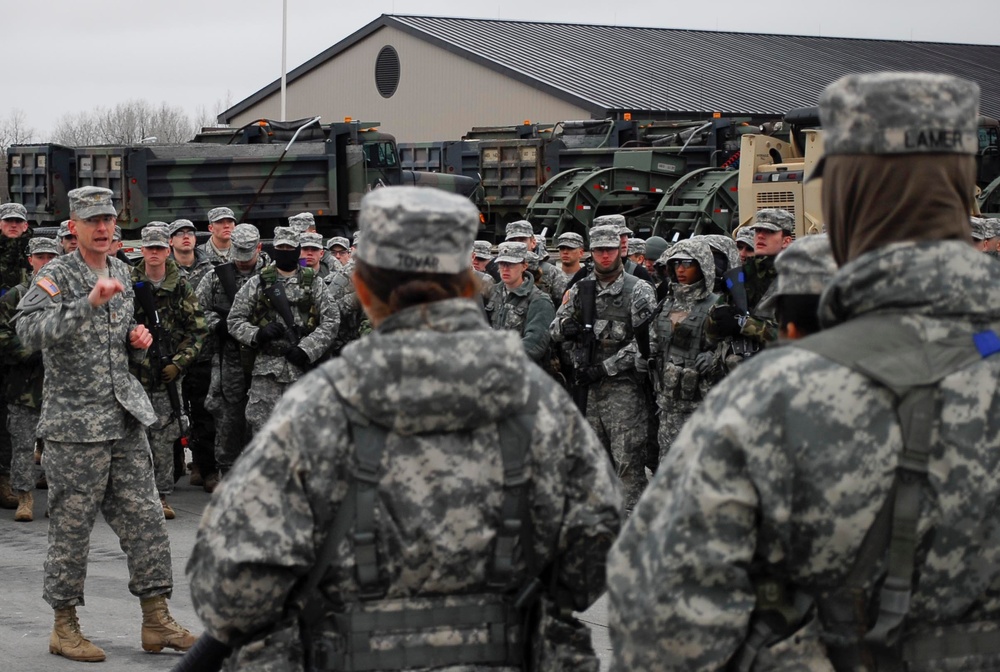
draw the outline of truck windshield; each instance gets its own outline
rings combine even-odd
[[[393,143],[389,142],[377,142],[365,144],[363,149],[367,165],[371,167],[394,167],[398,164],[396,149]]]

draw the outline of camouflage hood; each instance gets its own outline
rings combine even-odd
[[[697,262],[704,277],[704,285],[711,288],[716,279],[714,258],[706,237],[702,236],[678,241],[664,253],[668,261],[677,257],[691,257]],[[673,270],[668,267],[668,276],[671,283],[676,283],[676,276]]]
[[[336,386],[341,397],[364,416],[398,434],[406,435],[467,430],[494,423],[522,407],[526,401],[525,370],[530,365],[516,331],[491,331],[479,306],[472,300],[453,299],[405,309],[391,316],[372,334],[347,346],[342,354],[346,374],[339,377]]]
[[[961,241],[933,241],[916,243],[897,243],[866,253],[839,269],[821,298],[820,317],[825,328],[869,312],[898,312],[944,319],[954,318],[961,323],[978,320],[991,321],[1000,319],[1000,293],[996,292],[995,283],[1000,267],[997,261]]]

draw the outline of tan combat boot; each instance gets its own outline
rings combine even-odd
[[[162,509],[164,514],[164,518],[168,520],[173,520],[175,517],[175,513],[171,506],[167,502],[164,496],[161,495],[160,497]]]
[[[16,522],[31,522],[33,519],[33,496],[31,492],[17,492],[18,502],[18,506],[14,518]]]
[[[0,474],[0,507],[7,509],[16,509],[19,503],[12,489],[9,474]]]
[[[165,648],[170,648],[180,651],[187,651],[193,646],[197,638],[175,621],[169,612],[165,598],[163,595],[141,600],[143,619],[141,631],[142,649],[149,652],[158,652]]]
[[[85,638],[82,634],[76,612],[75,607],[69,607],[55,610],[55,624],[50,639],[49,651],[53,654],[60,655],[74,661],[87,662],[98,662],[106,660],[105,652]]]

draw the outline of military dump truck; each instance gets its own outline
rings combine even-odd
[[[686,229],[703,225],[715,229],[729,228],[735,209],[735,175],[741,134],[761,131],[756,118],[675,121],[643,121],[624,118],[474,128],[460,140],[428,143],[400,143],[400,156],[405,168],[480,178],[482,187],[475,200],[483,215],[483,238],[499,237],[508,222],[528,217],[538,231],[546,227],[550,233],[576,229],[585,235],[595,215],[624,212],[643,234],[649,235],[655,227]],[[726,177],[707,171],[692,176],[694,170],[714,168],[727,173]],[[712,217],[697,219],[695,212],[704,211]],[[724,193],[732,179],[733,192]]]
[[[784,118],[783,125],[786,132],[777,136],[744,135],[742,139],[739,191],[739,222],[741,226],[749,224],[758,209],[781,207],[789,211],[796,217],[796,236],[821,232],[823,228],[821,201],[822,180],[805,181],[823,152],[822,132],[817,107],[809,107],[790,111]],[[977,158],[977,187],[983,191],[977,199],[982,213],[1000,213],[1000,129],[1000,122],[982,115],[979,119],[979,152]]]
[[[51,144],[11,146],[8,155],[8,177],[11,199],[25,204],[29,220],[38,225],[55,225],[69,216],[67,191],[79,186],[100,186],[113,190],[122,228],[138,229],[150,221],[186,218],[204,227],[207,209],[223,205],[231,207],[240,220],[255,223],[266,237],[290,216],[307,210],[316,216],[318,230],[327,235],[344,234],[354,229],[361,197],[372,189],[386,185],[434,186],[469,196],[476,190],[477,181],[465,176],[417,172],[401,169],[394,137],[377,131],[377,124],[348,121],[320,126],[309,119],[283,123],[263,119],[238,129],[212,129],[198,135],[193,142],[183,144],[79,147]]]

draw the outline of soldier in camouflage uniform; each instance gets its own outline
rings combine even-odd
[[[828,234],[808,235],[795,241],[776,258],[775,265],[777,276],[774,289],[769,300],[774,302],[773,309],[778,324],[780,341],[798,340],[821,330],[818,313],[821,294],[830,283],[837,269],[831,249]]]
[[[741,312],[730,293],[727,302],[716,307],[710,315],[707,326],[707,333],[711,339],[720,342],[727,338],[731,339],[734,349],[725,360],[727,369],[731,369],[746,358],[754,354],[767,345],[776,342],[778,334],[777,325],[770,302],[764,303],[775,278],[774,258],[792,242],[795,228],[794,216],[786,210],[773,208],[758,211],[755,215],[754,223],[750,225],[755,237],[755,256],[744,265],[745,289],[749,313]]]
[[[341,267],[325,278],[330,298],[337,306],[340,320],[337,332],[329,350],[329,356],[337,356],[346,344],[359,338],[361,325],[364,318],[363,310],[356,294],[351,278],[354,268],[350,243],[346,237],[333,237],[328,244],[338,262],[342,262]]]
[[[540,365],[547,366],[551,339],[548,329],[555,315],[555,309],[550,298],[535,286],[533,276],[527,272],[527,247],[521,243],[505,243],[500,244],[496,260],[500,269],[502,282],[493,287],[485,308],[488,320],[494,329],[507,329],[520,333],[525,351],[529,358]]]
[[[220,264],[230,261],[231,238],[232,232],[236,225],[235,213],[229,207],[217,207],[210,209],[207,213],[207,218],[209,222],[208,228],[211,235],[208,241],[197,247],[208,257],[212,264]]]
[[[494,279],[485,269],[493,259],[491,248],[491,244],[487,241],[474,241],[472,260],[473,270],[479,280],[484,303],[488,302],[490,296],[497,283]]]
[[[339,326],[339,312],[325,285],[312,269],[299,267],[299,236],[288,227],[276,227],[274,234],[274,261],[240,288],[227,319],[229,334],[242,344],[256,349],[252,380],[248,395],[246,417],[252,433],[256,434],[263,425],[281,394],[307,370],[322,357],[332,343]],[[294,320],[294,330],[284,323],[273,303],[263,290],[281,282]]]
[[[1000,620],[1000,535],[997,437],[1000,433],[1000,302],[995,263],[969,247],[968,220],[976,174],[978,85],[949,76],[923,73],[876,73],[846,76],[828,86],[819,100],[826,153],[815,170],[823,177],[822,213],[839,270],[821,297],[823,331],[792,345],[768,351],[742,365],[707,397],[676,439],[674,448],[609,555],[609,622],[616,670],[886,670],[994,670],[1000,666],[997,631]]]
[[[77,237],[69,232],[69,220],[65,220],[60,223],[56,238],[61,248],[61,254],[68,254],[76,250],[78,246]]]
[[[50,640],[49,651],[79,661],[104,660],[104,652],[81,635],[75,607],[83,604],[89,537],[99,509],[117,536],[128,560],[130,592],[139,597],[143,613],[142,646],[147,651],[190,648],[196,639],[172,619],[165,603],[173,588],[169,544],[162,509],[157,498],[145,427],[157,420],[140,382],[129,373],[129,358],[142,359],[153,340],[147,329],[134,321],[132,285],[128,266],[108,256],[116,214],[110,190],[88,186],[70,191],[71,230],[79,239],[79,250],[51,261],[35,279],[18,306],[17,333],[25,349],[42,351],[46,371],[38,433],[45,441],[44,463],[49,484],[48,501],[50,517],[43,597],[55,609],[55,624]]]
[[[657,308],[650,327],[651,358],[650,369],[659,416],[658,431],[659,462],[664,460],[682,426],[698,406],[708,391],[720,377],[717,349],[704,333],[709,312],[721,297],[713,291],[715,275],[715,264],[712,253],[704,236],[677,242],[667,253],[667,272],[671,286],[669,295]]]
[[[320,278],[326,278],[331,272],[330,268],[321,263],[325,253],[321,234],[313,232],[299,233],[301,259],[305,267],[313,269]]]
[[[312,623],[316,637],[353,656],[371,643],[368,669],[515,672],[528,655],[520,628],[525,611],[512,605],[525,583],[545,567],[540,596],[546,608],[544,633],[534,644],[545,656],[537,669],[597,671],[588,630],[571,616],[597,599],[604,587],[604,556],[620,525],[620,489],[596,438],[565,392],[530,363],[515,332],[491,332],[476,301],[469,260],[479,214],[467,199],[428,188],[386,187],[364,196],[359,219],[363,235],[357,254],[359,293],[377,330],[290,388],[205,511],[188,567],[194,606],[212,636],[238,646],[227,669],[294,669],[302,660],[291,641],[299,638],[297,626],[282,628],[283,610],[297,581],[316,569],[325,570],[315,594],[329,597]],[[366,483],[352,477],[361,458],[372,465],[374,519],[353,505]],[[381,617],[370,637],[346,639],[338,627],[362,626],[365,612]],[[384,455],[371,458],[372,441],[360,422],[385,438]],[[402,617],[410,623],[405,632],[383,632]],[[336,531],[335,519],[347,520],[346,535]],[[515,555],[509,552],[512,535],[520,537]],[[371,544],[363,533],[373,521]],[[323,556],[330,535],[331,556]]]
[[[646,484],[644,468],[649,412],[648,402],[641,388],[644,374],[636,371],[635,327],[649,319],[656,304],[653,287],[635,276],[624,273],[620,255],[618,229],[610,225],[591,228],[589,240],[595,269],[586,279],[597,281],[596,321],[592,328],[598,344],[594,361],[575,372],[575,384],[588,387],[586,417],[613,458],[617,472],[624,485],[626,506],[631,510]],[[569,291],[549,329],[555,342],[578,341],[584,335],[578,282]]]
[[[583,237],[580,234],[572,232],[566,232],[558,237],[557,242],[560,260],[560,265],[559,269],[562,273],[567,284],[583,267],[582,262],[585,252],[585,246]]]
[[[27,260],[28,246],[31,234],[26,217],[26,210],[23,205],[16,203],[0,204],[0,295],[4,294],[13,287],[27,280],[31,267]],[[7,430],[6,405],[0,403],[0,507],[12,509],[18,506],[18,499],[11,489],[10,470],[12,459],[12,448],[11,437]],[[0,364],[0,388],[3,387],[7,367]]]
[[[233,303],[216,271],[203,278],[196,291],[199,302],[203,309],[208,330],[217,345],[211,366],[211,375],[208,399],[210,409],[217,418],[214,450],[216,463],[222,475],[228,472],[250,438],[246,421],[246,404],[252,374],[254,350],[229,336],[227,319]],[[262,270],[265,264],[262,257],[259,231],[254,225],[243,223],[234,228],[231,239],[236,291]]]
[[[193,459],[189,484],[203,487],[206,492],[212,492],[219,481],[214,456],[214,449],[216,429],[213,415],[205,406],[211,378],[211,364],[215,350],[215,339],[209,337],[204,343],[195,361],[190,364],[182,382],[182,394],[187,414],[190,420],[189,446]],[[171,256],[182,276],[193,290],[197,290],[202,279],[215,268],[204,249],[197,248],[196,228],[189,219],[177,219],[169,225]]]
[[[739,255],[739,265],[745,266],[749,260],[755,256],[755,238],[753,230],[751,226],[742,226],[734,233],[734,237]]]
[[[651,284],[653,283],[653,279],[642,264],[636,263],[628,258],[628,246],[633,234],[632,230],[628,228],[625,216],[617,214],[595,217],[591,227],[613,225],[618,230],[621,256],[626,273],[633,275]]]
[[[140,380],[150,399],[157,419],[146,431],[152,454],[155,480],[165,518],[172,519],[176,516],[166,499],[172,492],[174,484],[174,442],[181,437],[182,409],[172,409],[167,386],[173,386],[181,398],[181,383],[191,364],[195,362],[208,336],[205,317],[192,287],[182,276],[176,263],[169,257],[170,239],[168,226],[149,224],[141,230],[143,259],[131,270],[132,284],[145,283],[151,285],[156,310],[165,335],[169,340],[157,344],[162,357],[170,359],[169,364],[149,359],[132,365],[132,372]],[[154,316],[147,314],[137,300],[134,307],[136,321],[150,328],[154,323]]]
[[[536,282],[537,288],[549,295],[554,305],[559,305],[562,301],[566,285],[565,277],[557,268],[548,262],[540,259],[536,261],[539,275]],[[507,224],[506,229],[506,242],[515,242],[524,243],[527,247],[529,252],[534,252],[539,248],[530,223],[524,219]]]
[[[18,498],[18,505],[14,520],[21,522],[33,521],[33,491],[36,484],[34,458],[44,373],[41,351],[32,352],[23,348],[17,336],[12,319],[17,305],[28,289],[29,283],[25,281],[8,291],[0,301],[0,356],[11,365],[6,379],[4,393],[7,410],[7,427],[10,433],[12,446],[11,473],[12,487]],[[60,254],[61,248],[53,239],[34,237],[29,241],[28,256],[34,274]]]

